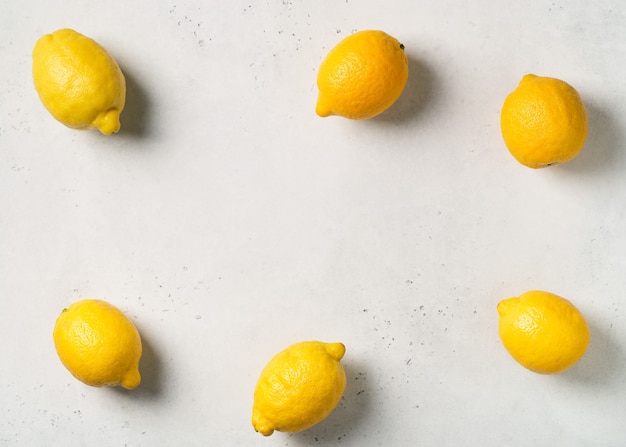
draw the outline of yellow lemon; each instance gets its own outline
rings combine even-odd
[[[400,97],[408,78],[408,61],[404,51],[404,46],[393,37],[384,32],[376,30],[368,30],[355,33],[344,39],[330,51],[320,66],[317,79],[319,93],[316,106],[316,113],[322,117],[337,115],[352,119],[366,119],[371,118],[385,111]]]
[[[96,128],[106,135],[119,131],[120,126],[119,117],[125,105],[126,87],[125,78],[116,61],[95,41],[71,29],[62,29],[43,36],[37,41],[33,50],[32,71],[35,88],[43,104],[55,119],[69,127],[79,129]]]
[[[559,79],[528,74],[524,76],[518,86],[505,100],[501,113],[501,130],[505,144],[515,159],[522,164],[531,168],[541,168],[571,160],[579,154],[586,141],[588,130],[588,119],[585,107],[577,91],[570,85]]]
[[[585,318],[571,302],[559,296],[543,291],[529,291],[517,297],[502,300],[497,307],[499,318],[499,335],[506,349],[516,361],[529,370],[543,374],[553,374],[562,372],[576,363],[585,353],[590,340],[590,331]]]
[[[292,345],[272,358],[262,371],[255,389],[252,419],[252,423],[256,431],[266,436],[271,435],[275,430],[285,432],[296,432],[304,430],[324,420],[334,409],[340,401],[346,385],[346,374],[340,362],[345,352],[345,346],[340,343],[326,343],[315,341],[308,341]]]
[[[56,350],[62,363],[77,379],[90,386],[113,386],[120,385],[125,388],[132,389],[139,385],[141,380],[138,367],[142,352],[142,346],[139,333],[130,319],[116,307],[102,300],[88,299],[76,302],[62,311],[56,321],[53,332],[53,338]]]

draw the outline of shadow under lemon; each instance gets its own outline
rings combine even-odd
[[[599,104],[588,102],[583,98],[588,117],[588,134],[586,142],[577,157],[557,167],[563,170],[559,172],[570,173],[578,176],[589,174],[599,174],[618,169],[622,170],[626,162],[623,137],[619,132],[614,117],[610,116],[606,109],[602,108]]]
[[[110,389],[121,394],[127,395],[131,398],[157,398],[162,394],[164,381],[163,374],[162,362],[157,351],[155,350],[148,337],[138,328],[141,336],[142,344],[142,355],[139,365],[139,370],[141,377],[141,383],[135,388],[130,390],[119,386]]]
[[[610,335],[605,323],[601,328],[595,321],[587,321],[590,329],[590,341],[587,350],[581,359],[570,368],[557,376],[561,376],[569,382],[575,382],[592,386],[607,386],[614,383],[617,380],[622,380],[620,376],[626,365],[626,359],[620,344],[617,340],[613,339]]]
[[[350,437],[354,433],[358,433],[366,429],[363,426],[366,422],[371,405],[371,388],[368,383],[367,366],[354,361],[345,361],[344,366],[346,374],[346,387],[342,399],[334,410],[327,418],[316,425],[304,431],[287,435],[298,445],[311,445],[312,441],[322,443]],[[286,434],[277,432],[273,436],[281,436]]]
[[[404,90],[398,99],[389,109],[367,121],[398,124],[414,119],[430,107],[436,98],[437,86],[437,82],[433,71],[423,59],[407,53],[409,68],[408,78]]]
[[[128,135],[136,137],[143,137],[149,134],[151,117],[150,115],[151,109],[150,99],[144,88],[136,79],[133,73],[124,67],[121,68],[126,80],[126,97],[125,106],[120,116],[121,126],[119,133],[121,135]]]

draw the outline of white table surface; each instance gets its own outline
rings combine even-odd
[[[626,70],[626,11],[622,1],[373,1],[104,1],[4,1],[0,6],[0,242],[0,297],[0,446],[626,446]],[[120,133],[111,136],[65,128],[46,112],[31,85],[31,50],[38,37],[66,26],[96,39],[117,59],[127,77],[128,95]],[[273,355],[290,344],[307,339],[345,342],[348,384],[342,402],[327,420],[306,432],[262,438],[250,425],[252,394],[260,370]],[[350,32],[370,28],[383,29],[404,43],[410,62],[410,80],[400,100],[381,117],[361,122],[315,116],[316,70],[327,51]],[[561,77],[578,89],[589,111],[590,134],[582,154],[571,163],[542,170],[525,169],[508,154],[499,131],[500,105],[524,73]],[[50,333],[60,309],[86,296],[105,299],[129,314],[144,338],[143,383],[134,390],[90,388],[71,377],[58,360]],[[497,336],[497,301],[533,289],[549,290],[572,300],[588,318],[592,337],[588,352],[578,364],[559,376],[541,376],[525,370],[509,357]]]

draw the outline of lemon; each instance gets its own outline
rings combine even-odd
[[[131,320],[118,309],[105,301],[94,299],[86,299],[74,303],[62,311],[56,321],[53,332],[53,338],[56,350],[62,363],[77,379],[88,385],[100,387],[120,385],[125,388],[132,389],[139,385],[141,379],[138,367],[142,351],[142,346],[139,333]]]
[[[590,332],[585,318],[571,302],[557,295],[543,291],[529,291],[517,297],[502,300],[497,307],[499,318],[499,335],[506,349],[516,361],[529,370],[543,374],[553,374],[562,372],[576,363],[585,353],[590,340]]]
[[[518,86],[505,100],[501,113],[501,131],[505,144],[515,159],[522,164],[535,169],[566,162],[576,157],[584,146],[588,131],[588,119],[585,107],[578,92],[570,85],[558,79],[527,74],[522,79]]]
[[[117,63],[107,51],[95,41],[71,29],[61,29],[50,34],[44,35],[37,41],[33,50],[32,71],[35,88],[43,104],[53,117],[68,127],[77,129],[94,128],[107,135],[116,132],[120,129],[119,117],[125,106],[126,85],[124,76]]]
[[[315,112],[322,117],[336,115],[352,119],[366,119],[371,118],[385,111],[400,97],[408,78],[408,61],[404,51],[404,46],[393,37],[382,31],[376,30],[365,30],[353,34],[345,38],[332,49],[323,61],[318,71],[317,84],[319,91]]]
[[[304,430],[324,420],[334,409],[340,401],[346,385],[346,374],[340,362],[345,352],[345,346],[340,343],[325,343],[317,341],[309,341],[294,344],[273,357],[261,373],[255,389],[252,419],[252,423],[256,431],[266,436],[271,435],[275,430],[285,432],[296,432]]]

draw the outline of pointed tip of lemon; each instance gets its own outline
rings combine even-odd
[[[497,306],[497,311],[500,316],[506,315],[507,311],[520,299],[517,297],[514,297],[510,298],[504,299],[499,302]]]
[[[331,109],[325,101],[320,96],[317,101],[315,111],[318,116],[323,117],[327,117],[333,115],[333,113]]]
[[[37,53],[36,52],[41,50],[42,46],[47,45],[49,45],[52,40],[54,40],[55,37],[53,33],[48,33],[50,34],[45,34],[40,37],[37,41],[34,48],[33,49],[33,54]]]
[[[96,118],[92,123],[92,127],[98,129],[102,134],[107,135],[118,132],[121,126],[119,117],[121,112],[115,108],[111,108],[99,114]]]
[[[270,436],[274,433],[274,429],[268,428],[270,429],[264,429],[258,428],[260,429],[255,428],[256,431],[264,436]]]
[[[123,388],[129,389],[133,389],[137,387],[141,382],[141,377],[139,372],[137,368],[134,368],[128,373],[126,375],[122,380],[120,384]]]
[[[338,361],[342,359],[345,354],[346,349],[344,344],[342,343],[330,343],[326,345],[326,350],[329,355],[333,358]]]
[[[265,418],[261,415],[259,411],[255,408],[253,411],[252,424],[256,432],[261,434],[266,437],[272,435],[275,430],[272,424]]]

